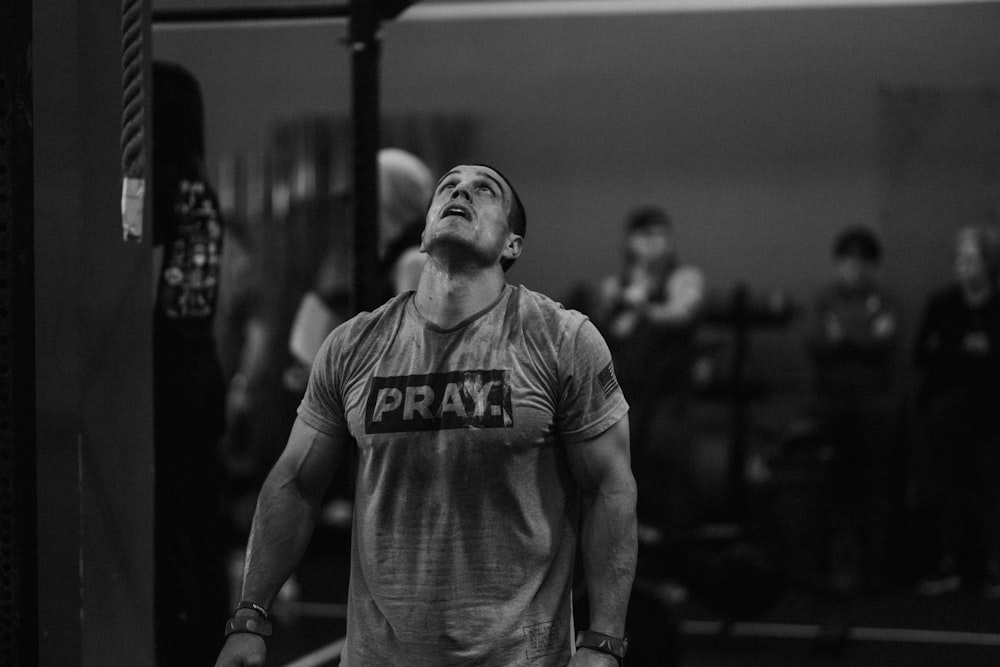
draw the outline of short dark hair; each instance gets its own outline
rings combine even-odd
[[[878,238],[872,230],[863,225],[854,225],[843,230],[837,235],[833,247],[833,258],[840,259],[850,256],[858,257],[877,264],[880,260],[882,253],[882,247]]]
[[[656,206],[649,205],[634,209],[627,214],[625,225],[626,231],[630,233],[635,231],[647,229],[647,228],[660,225],[672,228],[672,222],[668,214],[662,209]]]
[[[497,168],[488,164],[481,164],[480,166],[486,167],[497,173],[506,183],[511,193],[511,200],[510,209],[508,213],[508,225],[514,233],[524,238],[526,235],[526,211],[510,179]],[[501,267],[505,272],[513,265],[516,260],[506,258],[501,260]]]
[[[513,232],[523,238],[526,236],[526,229],[527,225],[525,208],[510,179],[494,166],[483,163],[468,163],[472,165],[485,167],[497,173],[507,185],[511,193],[511,203],[506,222]],[[501,259],[501,267],[505,273],[516,260],[512,259]],[[434,200],[434,191],[427,203],[426,211],[430,210]]]

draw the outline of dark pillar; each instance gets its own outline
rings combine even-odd
[[[56,3],[33,0],[31,53],[34,192],[33,203],[36,415],[38,580],[38,665],[73,665],[83,667],[153,664],[152,615],[153,460],[152,455],[152,252],[147,238],[140,244],[121,241],[122,16],[119,4],[96,0]]]
[[[377,154],[380,147],[379,84],[380,43],[378,34],[380,22],[377,4],[374,0],[353,0],[351,4],[349,26],[349,43],[352,59],[352,94],[354,193],[354,307],[355,311],[370,310],[377,305],[382,278],[378,256],[378,177]]]
[[[18,666],[38,665],[39,660],[36,498],[35,363],[33,201],[33,135],[29,117],[32,107],[30,56],[32,25],[31,0],[11,0],[0,5],[0,542],[4,546],[0,551],[0,664]]]

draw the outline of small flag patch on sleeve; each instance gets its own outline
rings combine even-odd
[[[609,362],[605,368],[598,373],[598,380],[602,388],[604,394],[606,398],[619,388],[618,382],[614,371],[613,362]]]

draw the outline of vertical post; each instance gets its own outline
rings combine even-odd
[[[746,488],[745,477],[746,454],[748,437],[746,367],[749,356],[751,317],[749,288],[741,282],[733,289],[731,308],[735,346],[731,376],[733,385],[733,410],[732,437],[728,476],[730,510],[733,520],[742,521],[745,517]]]
[[[37,501],[37,463],[35,414],[34,201],[34,139],[31,118],[33,81],[30,57],[33,32],[32,2],[25,0],[0,3],[0,462],[0,571],[0,626],[3,638],[0,642],[0,664],[16,666],[39,665]]]
[[[378,180],[377,154],[380,147],[379,82],[379,15],[376,0],[352,0],[350,8],[349,37],[352,59],[352,104],[354,195],[353,219],[354,271],[354,311],[369,310],[377,305],[381,277],[378,252],[379,233]]]

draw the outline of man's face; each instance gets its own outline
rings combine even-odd
[[[497,172],[485,166],[463,165],[454,168],[444,175],[437,185],[427,214],[422,248],[432,256],[437,252],[449,253],[461,261],[487,266],[497,262],[502,255],[520,251],[520,238],[511,231],[507,222],[512,196],[509,186]]]

